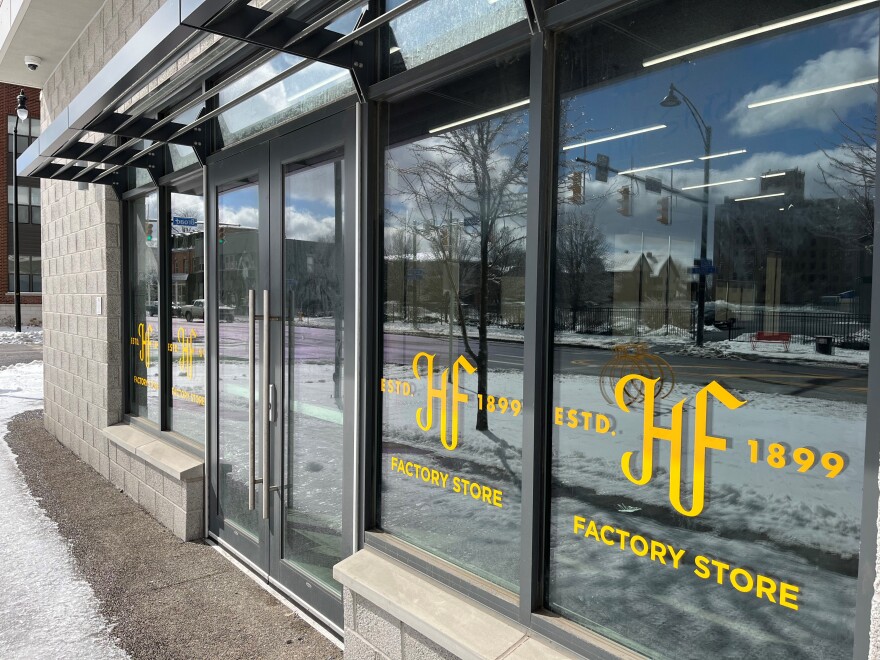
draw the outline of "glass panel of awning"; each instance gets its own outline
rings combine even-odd
[[[349,70],[319,62],[311,62],[303,58],[285,53],[279,53],[244,77],[225,87],[217,95],[221,107],[241,97],[259,85],[288,72],[290,73],[266,89],[219,115],[218,123],[225,146],[239,141],[328,104],[356,93]],[[327,25],[328,29],[344,34],[352,31],[356,26],[363,9],[358,6]]]
[[[523,0],[429,0],[414,7],[390,21],[386,42],[389,52],[388,75],[393,75],[415,67],[528,18]],[[413,0],[387,0],[386,12],[399,7]]]

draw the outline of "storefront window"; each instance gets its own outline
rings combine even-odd
[[[204,443],[206,380],[204,309],[200,308],[197,301],[205,302],[204,280],[204,204],[202,195],[171,192],[171,335],[168,346],[171,356],[170,382],[171,390],[169,417],[170,428],[200,443]]]
[[[159,349],[159,290],[160,286],[159,269],[159,248],[158,195],[154,192],[130,202],[128,218],[129,226],[129,324],[130,332],[128,358],[131,381],[129,385],[130,396],[129,409],[131,414],[143,417],[157,424],[160,422],[159,397],[160,380]]]
[[[513,56],[504,64],[492,64],[492,76],[484,72],[391,106],[388,125],[390,137],[385,159],[384,284],[384,368],[381,381],[383,426],[381,528],[513,591],[518,590],[522,416],[522,383],[526,188],[528,129],[528,59]]]
[[[555,331],[550,543],[546,607],[652,657],[848,658],[852,656],[860,541],[873,246],[878,34],[877,8],[767,28],[785,17],[776,3],[674,0],[603,16],[602,21],[562,38],[559,59],[560,118],[558,196],[555,223]],[[762,36],[710,41],[758,25],[766,27]]]
[[[496,0],[492,1],[456,0],[431,0],[389,21],[389,76],[412,68],[452,51],[518,22],[526,20],[527,14],[523,0]],[[403,4],[406,0],[387,0],[385,9],[390,10]]]

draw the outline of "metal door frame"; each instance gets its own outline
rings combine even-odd
[[[343,465],[342,558],[355,553],[360,525],[360,482],[355,450],[358,445],[356,344],[360,329],[356,294],[359,281],[358,162],[356,108],[352,108],[221,159],[213,160],[205,167],[206,239],[206,304],[209,310],[216,310],[219,267],[217,261],[217,187],[230,180],[257,175],[261,218],[268,217],[267,230],[260,232],[260,286],[269,289],[270,344],[269,373],[281,414],[276,416],[270,431],[270,486],[283,484],[286,403],[283,324],[284,303],[283,288],[284,226],[283,165],[343,149],[343,247],[346,263],[343,300],[344,332],[343,399]],[[208,368],[207,492],[208,536],[218,541],[269,583],[341,636],[343,628],[342,597],[282,560],[283,490],[274,488],[270,495],[269,518],[260,527],[259,543],[255,543],[245,534],[236,534],[221,527],[224,522],[219,515],[218,406],[218,320],[212,312],[206,317]]]

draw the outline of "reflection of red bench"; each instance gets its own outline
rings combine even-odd
[[[791,333],[783,332],[774,332],[758,331],[752,335],[751,340],[752,348],[756,350],[758,342],[774,342],[783,344],[785,351],[788,351],[791,338]]]

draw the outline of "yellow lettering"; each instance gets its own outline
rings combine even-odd
[[[709,559],[701,555],[695,556],[694,562],[697,567],[694,572],[694,574],[703,579],[707,579],[711,574],[708,568]]]
[[[584,535],[586,537],[593,537],[596,541],[600,541],[597,528],[595,521],[591,520]]]
[[[671,557],[673,562],[673,567],[678,570],[679,566],[679,563],[686,551],[684,549],[680,549],[676,551],[672,546],[667,546]]]
[[[614,531],[612,527],[608,525],[603,525],[600,530],[600,534],[602,542],[609,546],[613,546],[615,542],[607,538],[606,537],[606,531]]]
[[[797,586],[782,582],[779,584],[779,605],[797,611],[799,608],[797,601],[799,590]]]

